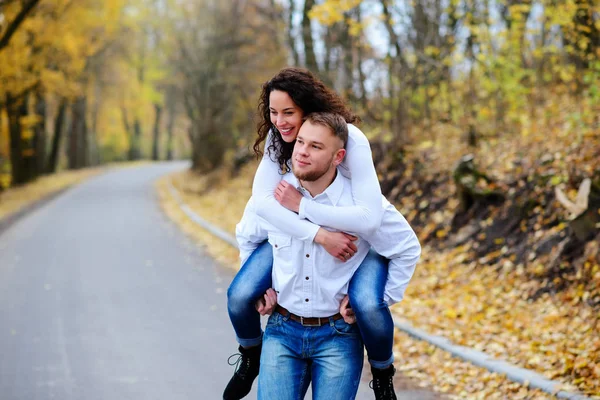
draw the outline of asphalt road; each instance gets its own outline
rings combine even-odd
[[[219,266],[170,222],[160,209],[153,185],[157,177],[187,165],[166,163],[111,171],[71,189],[20,219],[0,234],[0,400],[138,400],[219,399],[233,369],[227,363],[227,357],[236,351],[237,345],[227,316],[225,293],[233,273]],[[427,391],[414,390],[407,387],[405,393],[409,399],[432,399],[438,397]],[[372,399],[366,369],[359,399]],[[248,399],[257,398],[253,391]]]

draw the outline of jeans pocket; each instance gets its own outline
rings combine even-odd
[[[268,319],[265,329],[278,327],[281,326],[282,318],[281,314],[274,312]]]
[[[335,321],[331,326],[334,332],[339,335],[348,336],[358,336],[359,334],[358,328],[356,323],[354,324],[350,324],[346,323],[343,319],[338,319],[340,320]]]

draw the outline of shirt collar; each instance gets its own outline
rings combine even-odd
[[[321,193],[314,197],[314,200],[322,196],[327,196],[330,201],[332,205],[336,206],[342,195],[344,186],[342,174],[340,172],[338,168],[336,171],[336,176],[333,182]],[[312,198],[311,194],[303,187],[298,179],[292,173],[293,179],[295,186],[303,195],[307,197]]]

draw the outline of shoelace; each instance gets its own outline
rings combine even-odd
[[[240,353],[236,353],[231,355],[228,359],[228,363],[231,367],[232,366],[236,365],[235,372],[243,378],[246,374],[250,366],[249,357],[245,357]],[[236,360],[232,362],[231,359],[235,357],[239,357]]]
[[[388,389],[392,387],[393,387],[393,376],[389,376],[388,378],[387,376],[387,384],[385,388],[382,387],[382,381],[385,379],[374,379],[369,382],[369,388],[373,390],[377,393],[379,392],[380,395],[386,396],[390,396],[391,399],[391,394]]]

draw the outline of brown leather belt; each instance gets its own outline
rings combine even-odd
[[[290,312],[282,306],[277,305],[274,311],[280,313],[282,316],[287,317],[305,326],[310,327],[315,327],[324,325],[329,323],[331,317],[334,321],[344,318],[340,313],[338,313],[329,317],[305,317],[299,316]]]

